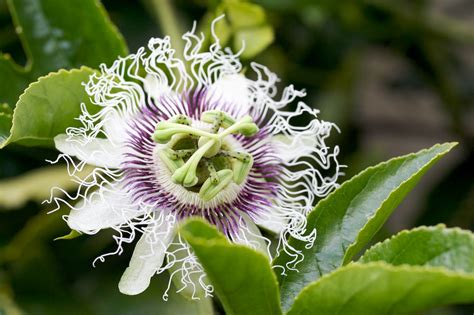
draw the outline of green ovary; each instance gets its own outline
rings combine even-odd
[[[211,125],[208,131],[190,126],[192,121],[189,117],[182,115],[176,116],[157,124],[153,139],[157,143],[163,144],[163,148],[159,150],[158,156],[171,172],[173,182],[184,187],[189,191],[199,193],[200,198],[204,201],[210,201],[231,183],[242,184],[248,176],[253,164],[253,157],[245,151],[233,151],[223,138],[232,134],[240,134],[247,137],[255,135],[259,129],[248,115],[236,120],[225,112],[213,110],[205,112],[201,115],[201,121]]]

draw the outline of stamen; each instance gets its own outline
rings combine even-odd
[[[250,154],[244,152],[230,151],[221,151],[220,154],[224,156],[228,156],[236,159],[243,162],[247,162],[252,158]]]
[[[253,123],[252,117],[248,115],[246,115],[229,127],[222,132],[217,135],[221,138],[222,138],[235,133],[239,133],[245,136],[251,136],[255,135],[258,131],[259,129],[255,123]]]
[[[219,182],[219,178],[217,174],[217,172],[214,166],[211,161],[206,161],[207,167],[210,174],[211,183],[216,184]]]
[[[245,136],[251,136],[258,132],[258,128],[249,115],[243,117],[237,121],[225,112],[214,110],[202,113],[201,120],[206,123],[212,124],[211,132],[206,131],[192,126],[192,121],[188,116],[178,115],[157,124],[153,138],[155,142],[166,144],[166,147],[160,150],[158,155],[171,172],[173,182],[181,185],[191,191],[195,192],[199,191],[200,198],[204,201],[210,201],[232,181],[239,185],[245,181],[253,165],[253,157],[245,152],[221,150],[226,137],[232,134],[241,134]],[[213,157],[225,157],[222,161],[214,165],[218,160]],[[221,127],[225,129],[219,133]],[[228,150],[228,144],[224,147]],[[200,184],[201,187],[193,187]]]
[[[232,160],[233,180],[236,184],[242,184],[247,177],[253,165],[253,158],[252,156],[247,154],[247,156],[242,159],[238,159],[236,158]]]
[[[215,140],[211,140],[198,149],[189,159],[185,164],[174,172],[172,179],[177,183],[179,183],[186,187],[192,187],[198,183],[198,177],[196,176],[196,172],[198,165],[200,161],[203,157],[206,152],[215,144]]]
[[[188,117],[185,115],[178,115],[174,116],[168,120],[169,122],[176,123],[184,125],[191,126],[192,120]]]
[[[217,133],[220,127],[227,128],[228,128],[234,124],[235,124],[235,120],[225,112],[216,110],[210,110],[212,111],[208,111],[204,112],[201,116],[201,120],[204,122],[211,123],[213,124],[213,130],[214,128],[214,124],[219,124],[219,125],[214,133]]]
[[[163,149],[165,150],[160,150],[158,153],[159,157],[165,164],[171,172],[174,172],[184,165],[184,161],[182,158],[178,158],[175,154],[171,149]]]
[[[212,199],[221,191],[232,181],[233,177],[233,173],[230,169],[225,169],[217,172],[218,181],[215,184],[211,178],[207,179],[202,186],[199,192],[199,196],[205,201],[208,201]]]
[[[171,122],[166,121],[162,121],[157,124],[156,129],[152,137],[155,142],[161,143],[165,143],[169,141],[173,135],[178,134],[185,134],[209,138],[213,139],[217,139],[216,135],[193,127]]]

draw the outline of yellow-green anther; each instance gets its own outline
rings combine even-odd
[[[198,183],[198,178],[196,174],[196,170],[200,161],[203,157],[206,152],[215,144],[215,139],[206,143],[201,147],[187,160],[185,164],[175,171],[172,177],[173,181],[177,183],[181,184],[185,187],[192,187]]]
[[[219,130],[222,124],[222,119],[220,118],[215,118],[217,119],[213,122],[211,130],[212,133],[218,133]]]
[[[252,156],[249,154],[244,152],[228,151],[221,151],[221,153],[222,155],[231,157],[235,159],[237,159],[243,162],[247,162],[252,159]]]
[[[251,123],[242,124],[239,129],[239,133],[245,136],[249,136],[248,137],[255,135],[259,130],[258,126],[254,123],[253,122]]]
[[[208,201],[212,199],[221,191],[230,184],[233,178],[233,171],[228,169],[224,169],[217,172],[217,176],[219,181],[217,183],[213,183],[212,178],[209,178],[205,181],[200,190],[199,193],[200,198],[204,201]]]
[[[184,162],[182,158],[177,158],[175,152],[174,152],[170,149],[163,149],[165,150],[160,150],[158,153],[159,158],[160,158],[170,171],[172,173],[173,173],[178,169],[184,165]]]
[[[184,125],[191,126],[192,122],[190,118],[185,115],[178,115],[171,117],[168,121],[168,122],[180,124]]]
[[[210,176],[210,177],[212,184],[217,184],[219,182],[219,178],[217,174],[217,172],[214,166],[211,162],[207,161],[207,166]]]
[[[219,123],[219,127],[228,128],[235,123],[235,119],[226,113],[222,111],[215,110],[211,110],[205,112],[201,114],[201,121],[214,124],[217,120],[220,124]]]
[[[193,127],[180,124],[176,123],[172,123],[164,121],[157,124],[156,129],[152,137],[155,142],[161,143],[165,143],[169,141],[173,135],[178,134],[185,134],[195,136],[200,136],[212,138],[216,138],[216,135]]]
[[[216,140],[204,137],[201,137],[198,142],[198,147],[200,148],[207,144],[209,141],[213,141],[214,143],[212,147],[210,147],[204,155],[204,157],[209,158],[215,156],[220,150],[222,143],[220,139]]]
[[[253,160],[252,156],[248,155],[247,156],[247,157],[242,159],[238,159],[236,158],[231,160],[232,165],[233,175],[233,181],[238,185],[242,184],[247,177],[253,165]]]
[[[240,119],[235,123],[231,126],[226,129],[217,135],[221,138],[222,138],[228,135],[236,133],[239,133],[245,136],[251,136],[257,133],[259,130],[258,126],[252,121],[252,117],[248,115],[246,115]]]

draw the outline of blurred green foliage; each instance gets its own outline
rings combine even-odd
[[[332,137],[333,144],[340,144],[343,163],[347,164],[347,178],[388,155],[371,144],[365,134],[369,131],[403,136],[405,125],[368,127],[360,117],[360,93],[366,78],[366,62],[373,50],[380,50],[409,66],[407,74],[398,75],[399,80],[385,83],[389,92],[382,93],[381,104],[388,93],[401,94],[408,88],[417,95],[426,91],[440,103],[438,109],[448,124],[438,123],[437,127],[445,132],[435,133],[426,141],[456,140],[460,142],[460,153],[432,183],[426,183],[427,193],[416,209],[411,209],[414,214],[410,225],[443,223],[474,229],[474,184],[472,179],[474,148],[472,122],[474,86],[472,58],[465,58],[474,48],[474,27],[464,20],[433,9],[435,2],[426,0],[402,0],[397,2],[388,0],[258,0],[254,1],[212,0],[146,0],[140,1],[104,0],[103,4],[132,51],[145,44],[149,37],[170,35],[176,43],[181,32],[191,28],[193,21],[198,21],[198,28],[205,30],[214,17],[226,13],[224,20],[216,30],[222,41],[238,51],[244,38],[247,42],[244,63],[255,60],[268,66],[282,78],[281,84],[292,84],[307,91],[307,102],[321,109],[321,117],[335,122],[342,132]],[[208,312],[208,301],[196,303],[170,293],[170,302],[164,303],[161,298],[167,280],[156,276],[150,290],[137,297],[122,296],[115,287],[132,253],[132,246],[126,247],[123,255],[114,256],[92,268],[91,263],[97,256],[113,249],[111,233],[101,232],[97,237],[53,242],[54,238],[69,233],[61,218],[61,211],[46,215],[49,209],[36,200],[49,197],[49,191],[39,189],[42,193],[19,197],[18,207],[12,209],[9,202],[0,203],[0,314],[172,314]],[[10,66],[11,60],[0,57],[0,101],[10,106],[0,105],[0,129],[8,130],[14,101],[24,88],[39,76],[63,67],[93,66],[116,59],[108,50],[96,49],[101,46],[125,53],[127,48],[114,40],[102,42],[103,37],[120,35],[96,33],[103,22],[99,9],[76,0],[73,5],[63,0],[63,7],[51,8],[52,0],[22,1],[10,0],[21,8],[26,25],[40,17],[47,20],[48,12],[54,11],[63,17],[54,23],[71,29],[71,34],[92,40],[76,45],[76,54],[63,58],[60,42],[50,57],[41,53],[54,34],[46,35],[46,42],[36,42],[34,49],[22,46],[20,29],[14,25],[14,19],[21,19],[20,12],[13,19],[6,0],[0,0],[0,51],[9,55],[22,68]],[[21,176],[38,168],[47,166],[46,159],[55,159],[57,153],[53,150],[12,145],[0,151],[0,201],[4,200],[6,180],[12,180],[21,186]],[[95,23],[72,24],[65,17],[75,16],[76,12],[84,12],[83,19],[95,16]],[[438,310],[436,314],[470,314],[469,307]],[[459,1],[462,12],[474,17],[474,6],[468,1]],[[57,178],[57,173],[42,170],[47,178]],[[84,58],[83,50],[92,49],[93,57]],[[411,112],[400,113],[402,118],[410,118]],[[85,11],[78,9],[79,2]],[[379,104],[371,104],[375,110]],[[43,185],[40,179],[35,185]]]

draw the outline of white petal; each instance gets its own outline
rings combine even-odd
[[[119,289],[121,293],[129,295],[136,295],[141,293],[148,288],[151,279],[162,265],[165,257],[166,251],[174,236],[175,232],[174,220],[165,220],[160,224],[158,224],[149,231],[145,232],[137,243],[128,267],[125,271],[119,283]]]
[[[103,120],[104,124],[104,130],[108,140],[109,140],[116,146],[121,146],[127,138],[128,134],[127,133],[127,123],[128,125],[127,118],[129,117],[123,117],[121,114],[114,110],[112,110],[107,113]]]
[[[288,223],[288,219],[284,218],[280,215],[275,215],[268,219],[266,218],[258,218],[255,222],[258,226],[277,235],[278,235],[286,228]]]
[[[101,167],[118,168],[122,162],[123,156],[123,148],[119,146],[114,145],[110,140],[97,138],[91,139],[86,142],[84,138],[77,136],[72,137],[65,134],[59,134],[54,139],[56,148],[63,153],[74,156],[87,163]]]
[[[167,80],[164,76],[159,78],[156,76],[149,74],[147,74],[143,83],[143,85],[144,89],[147,94],[148,95],[157,100],[158,99],[164,94],[167,94],[171,92],[171,90],[168,84]]]
[[[284,162],[288,162],[309,154],[314,151],[318,144],[318,138],[316,135],[302,134],[298,134],[297,136],[293,136],[279,135],[273,136],[272,141],[273,146],[276,150],[278,155]]]
[[[103,187],[89,195],[88,198],[81,201],[71,210],[67,218],[67,222],[70,228],[88,234],[93,234],[102,229],[122,224],[135,217],[141,214],[139,210],[130,203],[127,192],[118,185],[115,186],[105,185]]]
[[[239,225],[239,231],[237,235],[233,237],[234,242],[252,247],[256,250],[268,255],[267,244],[259,229],[248,215],[242,212],[240,212],[242,219]]]
[[[211,101],[218,102],[218,104],[225,106],[232,106],[233,114],[238,118],[249,113],[250,107],[250,95],[248,78],[241,74],[233,74],[224,76],[209,87],[209,93]]]

